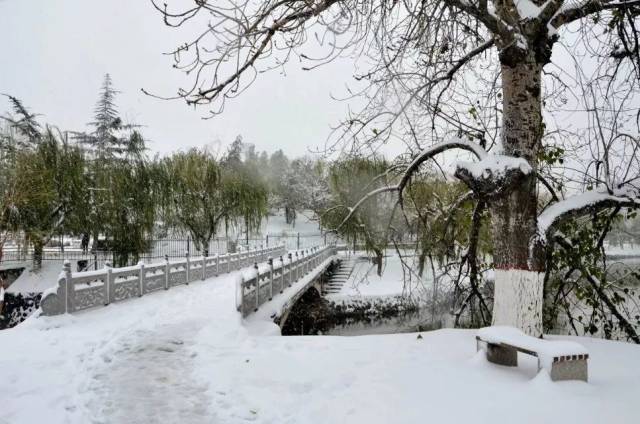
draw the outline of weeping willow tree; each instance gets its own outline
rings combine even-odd
[[[232,223],[243,222],[250,231],[259,228],[261,220],[267,211],[267,190],[259,179],[242,166],[222,166],[209,152],[193,148],[186,152],[180,152],[159,161],[157,174],[159,198],[162,202],[161,208],[165,225],[188,232],[193,239],[197,249],[208,255],[209,240],[213,239],[223,225],[227,228]]]
[[[119,266],[125,266],[132,262],[137,262],[141,253],[148,251],[151,246],[150,236],[154,226],[156,215],[156,206],[155,191],[151,190],[154,174],[144,155],[144,138],[135,130],[130,137],[124,157],[110,162],[109,167],[109,202],[103,206],[106,223],[105,233],[109,239],[110,246],[114,253],[114,265]]]
[[[17,214],[18,226],[33,245],[34,251],[33,259],[35,268],[40,268],[44,246],[54,236],[72,228],[77,221],[77,217],[83,213],[81,193],[85,190],[85,179],[83,178],[85,166],[84,156],[78,147],[67,144],[62,137],[48,127],[42,135],[39,143],[34,149],[21,149],[16,153],[15,166],[16,186],[15,191],[21,194],[14,205]]]
[[[338,228],[338,234],[354,243],[354,250],[358,243],[362,243],[364,250],[374,255],[378,275],[382,274],[384,251],[390,238],[394,238],[392,232],[399,234],[403,224],[396,214],[394,219],[394,199],[383,196],[371,197],[361,204],[350,220],[341,225],[350,211],[349,205],[353,205],[368,192],[387,185],[391,182],[392,178],[386,171],[390,166],[385,160],[359,157],[353,157],[333,163],[329,171],[329,179],[332,200],[332,204],[321,217],[322,225],[328,228]]]
[[[159,166],[159,191],[161,195],[163,218],[165,225],[186,231],[191,235],[197,249],[208,255],[209,242],[215,235],[220,225],[229,214],[229,206],[224,202],[221,168],[213,156],[207,152],[193,148],[187,152],[179,152],[160,161]]]
[[[474,205],[475,196],[462,183],[429,174],[414,176],[411,187],[407,189],[404,205],[405,215],[411,219],[410,226],[417,233],[418,272],[421,277],[426,267],[430,268],[435,286],[440,286],[440,280],[450,281],[451,307],[457,326],[463,318],[466,323],[475,326],[490,325],[492,300],[490,282],[482,276],[491,266],[491,247],[487,212],[484,204],[480,203]]]
[[[245,232],[245,240],[248,246],[250,234],[255,233],[259,231],[263,218],[267,216],[268,210],[268,197],[269,191],[267,186],[260,175],[256,172],[256,169],[248,166],[241,165],[233,168],[224,167],[224,196],[231,206],[230,214],[227,218],[227,227],[230,222],[243,225]]]

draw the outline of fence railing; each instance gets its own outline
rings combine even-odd
[[[43,315],[55,315],[73,312],[144,295],[162,289],[167,290],[171,287],[233,271],[250,266],[255,263],[266,261],[269,256],[283,255],[285,251],[284,245],[208,257],[191,258],[188,254],[184,259],[172,261],[167,258],[164,262],[148,264],[140,263],[134,266],[113,269],[108,262],[101,270],[73,273],[69,261],[65,263],[56,287],[44,292],[41,303]]]
[[[323,262],[336,254],[335,246],[326,246],[322,248],[316,247],[288,254],[286,258],[281,255],[278,259],[269,258],[268,265],[261,270],[256,263],[254,267],[254,275],[250,278],[243,278],[239,283],[236,295],[236,305],[243,317],[258,310],[259,306],[273,299],[274,294],[283,293],[285,287],[289,287]]]
[[[233,245],[238,249],[246,249],[261,246],[265,247],[283,245],[289,250],[304,249],[323,244],[329,244],[336,241],[335,235],[328,233],[321,234],[301,233],[291,233],[287,234],[266,234],[260,237],[234,239],[224,237],[214,238],[209,241],[207,248],[209,256],[225,254],[233,250]],[[67,240],[54,246],[45,246],[42,253],[42,262],[62,262],[66,260],[71,261],[73,270],[102,268],[106,262],[114,260],[114,252],[105,246],[98,246],[97,250],[92,250],[92,243],[83,249],[80,240]],[[145,252],[140,253],[135,260],[131,254],[131,265],[141,261],[148,263],[160,260],[165,257],[174,258],[183,258],[187,252],[191,256],[203,255],[202,246],[197,246],[189,236],[185,238],[166,238],[149,240],[149,249]],[[0,257],[0,265],[8,265],[33,261],[33,246],[22,241],[4,245]]]

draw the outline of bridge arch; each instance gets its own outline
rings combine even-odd
[[[322,293],[322,277],[321,275],[314,281],[315,282],[289,301],[283,308],[277,323],[280,327],[283,333],[293,334],[297,334],[296,328],[292,328],[289,318],[293,316],[297,317],[308,314],[307,308],[311,305],[316,304],[323,300]]]

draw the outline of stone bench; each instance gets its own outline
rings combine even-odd
[[[589,357],[587,350],[578,343],[566,341],[550,341],[529,336],[514,327],[493,326],[480,329],[476,337],[476,344],[477,352],[483,343],[486,347],[486,357],[488,361],[496,364],[508,366],[517,366],[517,353],[519,352],[536,357],[538,361],[538,372],[544,367],[548,371],[552,381],[577,380],[588,381],[588,366],[587,362]]]

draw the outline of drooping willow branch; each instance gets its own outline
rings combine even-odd
[[[436,144],[420,153],[407,167],[400,178],[399,183],[395,185],[382,187],[371,191],[364,196],[352,207],[348,208],[349,212],[340,224],[332,231],[337,232],[348,222],[362,205],[368,200],[382,193],[389,192],[397,192],[400,204],[402,204],[402,194],[412,177],[418,170],[421,164],[441,153],[453,149],[460,149],[468,151],[474,154],[478,159],[482,160],[487,156],[487,152],[483,148],[478,145],[462,139],[454,139]]]

